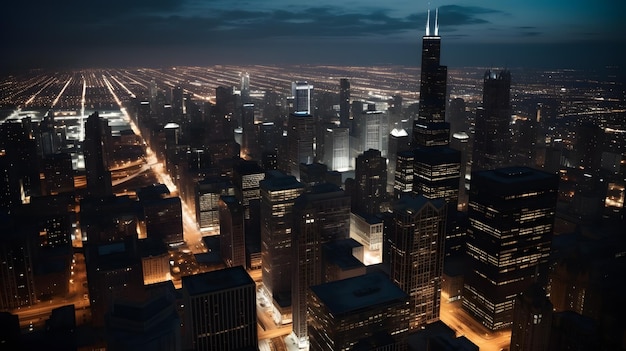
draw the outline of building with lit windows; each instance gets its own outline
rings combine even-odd
[[[443,199],[430,200],[422,196],[415,197],[409,196],[404,196],[393,204],[393,219],[386,236],[389,240],[390,252],[390,278],[409,295],[410,309],[409,326],[411,330],[419,329],[425,325],[439,320],[440,300],[443,269],[445,230],[447,207]]]
[[[363,213],[358,213],[352,212],[350,215],[350,237],[363,246],[363,253],[364,251],[362,262],[367,265],[380,264],[383,259],[383,236],[384,226],[383,219],[380,217]]]
[[[206,232],[219,233],[219,212],[218,207],[220,197],[224,195],[235,195],[235,190],[231,181],[226,177],[208,177],[196,183],[195,188],[195,206],[196,220],[202,232]]]
[[[471,270],[465,280],[463,296],[463,308],[471,315],[489,329],[494,330],[511,327],[515,297],[533,283],[537,281],[543,284],[547,281],[547,267],[550,251],[558,188],[558,176],[525,167],[510,167],[487,171],[473,172],[470,192],[468,213],[470,221],[467,236],[467,253],[469,257]]]
[[[408,328],[409,306],[407,294],[395,284],[383,273],[377,272],[310,287],[309,300],[307,304],[309,316],[308,327],[311,350],[329,351],[360,350],[396,350],[400,345],[405,345]]]
[[[431,147],[427,148],[419,148],[414,151],[413,194],[422,195],[430,199],[443,198],[450,205],[451,209],[456,209],[459,195],[460,167],[461,155],[459,151],[446,147]]]
[[[415,158],[414,151],[410,150],[405,151],[401,151],[396,154],[396,163],[394,175],[394,198],[399,199],[404,194],[410,193],[413,191],[414,173],[414,162]]]
[[[239,266],[190,276],[182,277],[182,290],[184,305],[184,349],[203,350],[258,350],[256,301],[255,284],[243,267]]]
[[[268,177],[260,182],[261,201],[260,206],[261,230],[261,246],[262,280],[265,293],[274,306],[274,319],[278,322],[287,323],[291,322],[291,315],[292,255],[293,206],[296,198],[304,192],[305,186],[296,180],[296,178],[278,171],[268,172]]]
[[[324,275],[322,269],[322,244],[348,238],[350,222],[350,198],[339,186],[328,183],[323,183],[312,187],[310,191],[297,198],[294,204],[294,226],[292,232],[292,248],[293,256],[292,261],[295,265],[292,270],[292,301],[293,333],[300,346],[304,347],[308,344],[307,323],[307,293],[309,286],[322,284]]]
[[[233,181],[235,189],[235,194],[243,206],[246,220],[250,220],[250,201],[259,199],[260,197],[259,182],[265,178],[265,171],[254,161],[242,161],[233,168]]]
[[[386,165],[386,158],[382,157],[380,150],[369,149],[357,157],[356,161],[355,178],[356,188],[354,192],[353,205],[353,210],[357,212],[361,212],[369,214],[375,214],[380,212],[380,206],[386,199],[387,172]]]
[[[534,283],[528,289],[517,296],[514,309],[511,336],[510,350],[515,351],[545,351],[549,350],[550,333],[552,324],[552,318],[553,306],[543,289]]]
[[[288,121],[287,142],[288,150],[286,150],[288,166],[288,171],[297,178],[299,179],[299,167],[300,163],[309,164],[313,162],[315,157],[314,150],[315,126],[315,121],[313,116],[304,112],[295,112],[290,114]]]
[[[293,113],[300,113],[310,115],[312,114],[311,106],[311,102],[313,90],[313,85],[312,85],[305,81],[300,81],[296,82],[292,82],[293,106]]]

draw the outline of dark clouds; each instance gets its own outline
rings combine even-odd
[[[369,1],[366,6],[345,6],[341,3],[319,2],[317,6],[279,6],[271,1],[260,3],[251,2],[210,0],[130,0],[88,1],[70,0],[55,2],[48,1],[12,2],[0,16],[0,23],[4,46],[11,54],[2,56],[0,63],[4,66],[23,66],[48,64],[81,65],[101,65],[105,62],[123,63],[126,57],[128,63],[141,65],[141,61],[165,64],[215,63],[233,61],[277,60],[298,53],[291,63],[342,63],[365,64],[375,62],[404,64],[416,62],[415,57],[426,20],[426,11],[391,11]],[[506,11],[478,6],[458,5],[444,5],[439,8],[440,29],[447,42],[443,44],[476,42],[479,29],[507,42],[520,38],[531,40],[544,37],[545,29],[535,25],[520,25],[513,14]],[[503,18],[512,25],[502,27]]]

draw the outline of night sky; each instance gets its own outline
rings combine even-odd
[[[439,8],[440,32],[442,39],[442,63],[451,66],[565,67],[586,68],[626,62],[626,26],[622,17],[626,14],[626,2],[621,0],[445,0],[438,1],[394,0],[320,0],[310,1],[278,0],[96,0],[88,1],[10,0],[3,4],[0,19],[3,46],[0,64],[3,69],[34,67],[81,67],[237,64],[316,64],[359,65],[386,64],[419,65],[419,52],[428,8]]]

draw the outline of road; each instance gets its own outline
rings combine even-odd
[[[481,351],[498,351],[509,348],[511,334],[510,330],[506,330],[494,332],[490,331],[466,313],[462,308],[462,304],[460,300],[455,301],[450,303],[446,301],[447,299],[442,298],[440,314],[440,319],[447,325],[455,331],[457,336],[465,336],[472,342],[478,346]]]

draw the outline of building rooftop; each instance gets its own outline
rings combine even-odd
[[[351,278],[314,286],[310,287],[314,294],[326,305],[330,312],[336,315],[348,313],[377,306],[404,301],[409,296],[388,278],[384,273],[377,272]]]
[[[186,276],[182,278],[182,283],[183,289],[186,289],[190,295],[198,295],[210,293],[223,290],[255,284],[255,283],[242,266],[239,266],[190,276]]]
[[[438,209],[440,209],[446,205],[445,200],[440,198],[431,200],[421,195],[417,196],[405,195],[398,200],[393,203],[394,212],[399,212],[403,211],[407,212],[414,211],[418,212],[425,206],[430,203],[433,206]]]
[[[501,184],[511,184],[523,182],[530,182],[542,180],[547,180],[551,178],[556,179],[557,176],[546,172],[527,167],[507,167],[493,170],[482,171],[476,173],[480,176]]]

